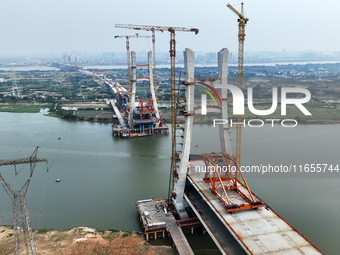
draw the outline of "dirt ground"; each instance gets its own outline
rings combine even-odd
[[[61,254],[66,255],[84,255],[88,254],[123,255],[139,255],[148,254],[152,255],[161,254],[167,255],[174,254],[170,246],[150,246],[139,233],[126,231],[99,231],[95,229],[86,227],[79,227],[70,230],[54,231],[39,230],[34,232],[34,239],[38,255],[57,255]],[[0,255],[10,255],[14,254],[14,243],[13,228],[8,226],[0,226]]]
[[[68,104],[66,103],[61,105],[64,107],[76,107],[80,109],[89,108],[108,108],[111,106],[102,101],[102,103],[96,102],[90,102],[86,103],[82,102],[83,103],[80,102],[76,103]]]

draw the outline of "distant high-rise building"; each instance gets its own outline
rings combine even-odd
[[[79,56],[78,56],[71,54],[64,54],[63,57],[64,64],[79,64]]]
[[[74,59],[73,55],[71,54],[69,54],[68,57],[68,63],[71,64],[73,63]]]

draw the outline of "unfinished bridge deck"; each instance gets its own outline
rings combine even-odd
[[[201,197],[219,219],[220,223],[224,225],[226,232],[228,230],[247,254],[288,254],[292,255],[297,254],[306,254],[310,255],[315,254],[321,254],[321,251],[306,238],[274,211],[270,208],[261,207],[256,210],[246,210],[233,213],[229,213],[225,210],[223,205],[215,195],[210,191],[210,185],[203,181],[203,177],[205,173],[196,172],[196,167],[205,163],[199,160],[191,162],[190,170],[187,177],[189,181]],[[246,192],[245,188],[240,184],[244,190]],[[223,240],[218,241],[223,243]]]
[[[194,255],[194,254],[185,236],[173,215],[168,215],[166,218],[166,224],[169,232],[173,240],[179,254],[182,255]]]

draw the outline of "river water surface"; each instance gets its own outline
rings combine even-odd
[[[159,198],[167,196],[170,164],[170,135],[157,135],[149,137],[130,139],[122,139],[112,137],[110,124],[83,122],[72,122],[44,116],[43,112],[35,114],[17,113],[0,113],[0,159],[28,157],[37,145],[41,147],[38,156],[49,160],[49,173],[43,163],[38,163],[27,196],[32,228],[67,229],[79,226],[90,226],[102,229],[141,230],[135,206],[137,200],[154,197]],[[245,173],[248,183],[253,191],[322,250],[328,254],[338,254],[340,231],[340,173],[316,175],[310,173],[304,176],[296,174],[285,175],[271,174],[255,174]],[[265,164],[280,165],[321,163],[332,164],[340,164],[340,125],[300,125],[294,128],[287,128],[266,126],[262,128],[244,128],[242,136],[242,165],[258,165]],[[195,125],[193,136],[192,153],[219,151],[218,131],[209,125]],[[4,189],[0,188],[0,225],[12,225],[12,206],[9,198]],[[18,165],[19,178],[13,178],[14,169],[10,167],[0,168],[4,177],[13,185],[21,185],[23,176],[30,170]],[[61,182],[54,182],[59,178]]]

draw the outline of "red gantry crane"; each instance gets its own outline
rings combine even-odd
[[[233,11],[238,17],[239,28],[238,39],[239,43],[238,48],[238,86],[242,91],[243,85],[243,66],[244,52],[245,30],[245,26],[249,19],[244,17],[243,5],[243,1],[241,4],[241,13],[237,11],[234,7],[227,3],[227,7]],[[242,116],[238,114],[237,119],[237,123],[238,123],[236,127],[237,131],[236,140],[236,159],[238,166],[240,166],[241,160],[241,131],[242,126],[241,124],[242,120]]]

